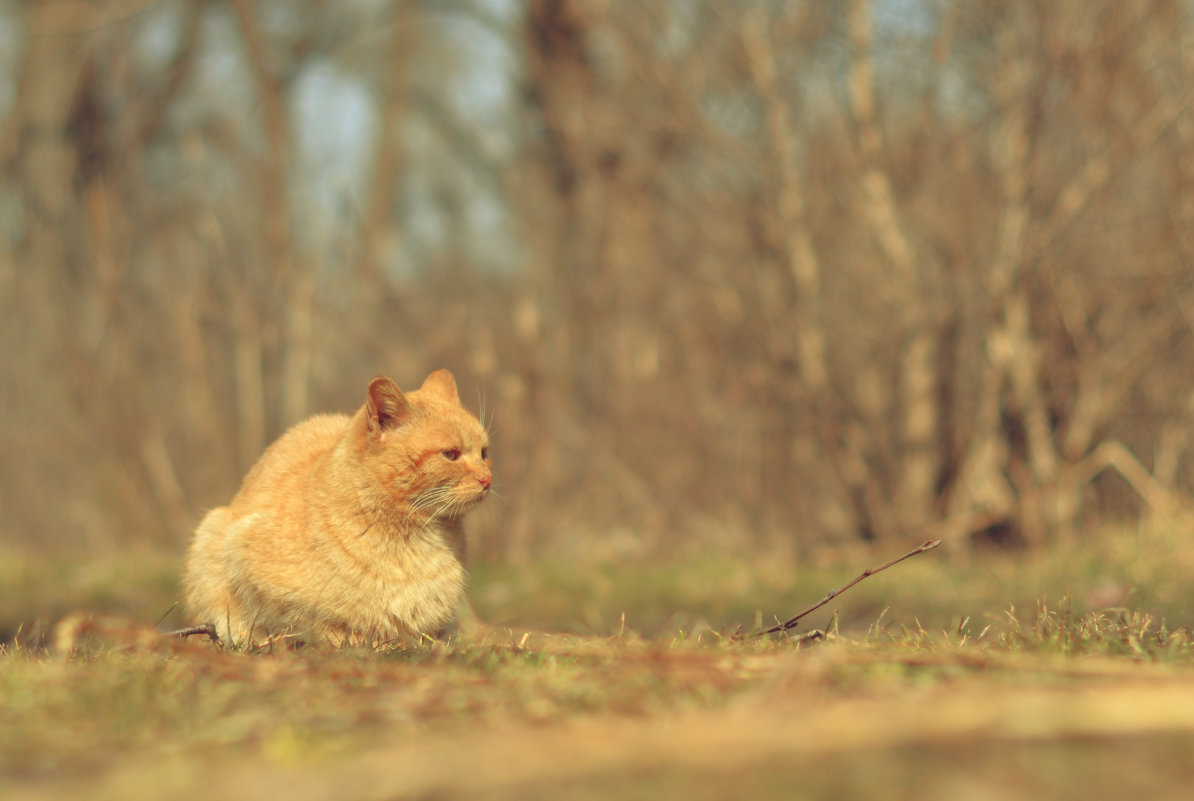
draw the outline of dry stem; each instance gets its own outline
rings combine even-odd
[[[941,543],[940,539],[927,541],[919,546],[879,566],[866,569],[854,579],[839,589],[831,589],[822,600],[796,615],[774,626],[745,636],[751,636],[758,637],[788,631],[796,626],[799,620],[825,605],[842,593],[854,586],[866,578],[889,568],[911,557],[937,548]],[[741,638],[738,634],[734,636],[735,640]]]
[[[218,644],[220,640],[213,624],[208,623],[167,632],[162,636],[183,638],[202,634],[208,636],[211,641]]]

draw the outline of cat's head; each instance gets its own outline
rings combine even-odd
[[[454,377],[442,368],[430,374],[418,390],[405,393],[388,377],[376,377],[369,385],[364,406],[358,414],[354,434],[363,446],[358,451],[375,490],[380,490],[390,505],[408,515],[425,518],[458,518],[486,497],[492,481],[488,434],[480,422],[460,404]]]

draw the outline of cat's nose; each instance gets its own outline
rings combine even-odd
[[[477,477],[478,482],[482,485],[483,489],[488,489],[492,481],[492,477],[490,474],[486,474]]]

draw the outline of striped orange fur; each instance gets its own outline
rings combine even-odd
[[[221,640],[240,644],[292,633],[340,644],[354,642],[378,643],[440,630],[452,620],[464,590],[462,517],[487,496],[492,478],[488,436],[480,422],[460,404],[453,375],[443,369],[432,373],[418,390],[404,394],[389,377],[371,381],[362,407],[353,415],[317,415],[293,427],[264,452],[229,505],[211,510],[198,526],[188,556],[184,582],[189,613],[194,622],[213,624]]]

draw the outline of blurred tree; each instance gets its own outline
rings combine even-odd
[[[0,4],[0,394],[0,504],[5,539],[67,547],[183,542],[202,510],[227,498],[264,445],[311,410],[353,408],[370,376],[385,372],[408,384],[439,365],[484,388],[485,416],[493,418],[501,503],[479,522],[481,553],[518,560],[541,548],[609,555],[661,553],[678,547],[804,549],[852,540],[923,539],[927,531],[1031,544],[1073,536],[1089,519],[1169,507],[1191,489],[1185,433],[1194,412],[1190,279],[1194,129],[1185,92],[1191,78],[1190,18],[1181,0],[1060,0],[1054,3],[870,1],[635,4],[566,0],[417,2],[413,0],[109,0],[92,3]]]

